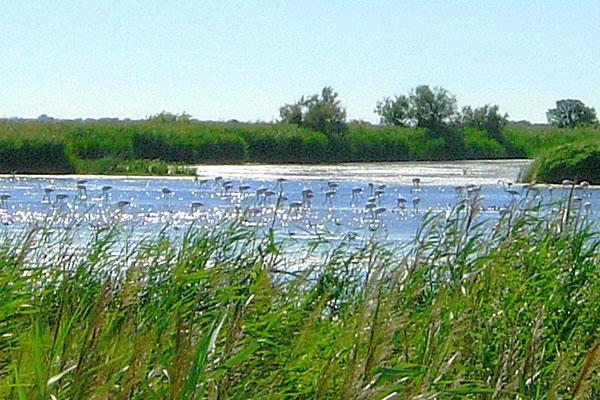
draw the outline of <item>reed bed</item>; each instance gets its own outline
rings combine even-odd
[[[426,215],[413,243],[401,247],[378,239],[355,243],[351,236],[335,244],[319,237],[297,250],[297,244],[270,231],[257,231],[233,222],[212,230],[193,228],[176,241],[164,231],[156,238],[133,238],[116,228],[98,231],[82,243],[75,230],[30,229],[18,237],[3,236],[0,251],[0,398],[31,399],[224,399],[335,398],[343,399],[538,398],[598,398],[600,391],[600,238],[583,211],[569,203],[547,206],[515,204],[492,226],[478,221],[476,204],[460,203],[448,213]]]
[[[9,121],[0,121],[0,173],[48,173],[169,174],[169,165],[258,162],[267,163],[323,163],[426,160],[437,161],[460,159],[490,159],[536,157],[543,151],[561,144],[594,141],[599,137],[597,128],[584,128],[568,129],[506,126],[501,134],[491,135],[486,131],[471,127],[457,126],[438,132],[420,128],[377,126],[359,122],[348,123],[347,133],[330,136],[291,124],[279,123],[196,122],[124,121],[69,122]]]

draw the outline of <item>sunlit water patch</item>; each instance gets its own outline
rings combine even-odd
[[[579,186],[522,185],[512,183],[529,161],[472,161],[446,163],[382,163],[335,166],[204,166],[198,169],[198,176],[185,178],[146,178],[138,177],[68,176],[64,177],[6,176],[0,179],[0,222],[5,233],[17,232],[32,226],[51,226],[55,229],[76,229],[79,235],[89,235],[96,230],[118,226],[131,231],[133,235],[151,235],[158,232],[166,232],[176,237],[192,226],[211,228],[233,220],[258,229],[273,229],[278,235],[292,237],[300,241],[318,237],[334,240],[350,235],[358,241],[375,237],[387,241],[406,241],[414,237],[425,213],[445,213],[461,201],[475,206],[478,220],[494,220],[506,209],[517,204],[546,205],[571,197],[573,207],[584,219],[597,220],[600,195],[598,188]]]

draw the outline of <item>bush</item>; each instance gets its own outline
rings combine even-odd
[[[485,131],[473,128],[464,128],[465,138],[465,158],[470,159],[501,158],[505,157],[505,149],[499,142],[487,135]]]
[[[507,150],[512,157],[522,157],[535,158],[551,148],[569,143],[577,143],[600,140],[600,129],[592,127],[579,127],[571,129],[560,128],[552,126],[528,126],[512,125],[508,124],[503,130],[507,140]]]
[[[551,149],[538,158],[532,166],[529,175],[530,179],[552,183],[559,183],[566,179],[571,179],[577,181],[585,180],[593,184],[600,184],[600,143],[580,143],[561,146]]]
[[[243,162],[246,157],[246,144],[240,135],[228,133],[217,133],[197,127],[177,129],[177,125],[163,125],[141,127],[132,135],[132,142],[133,154],[135,158],[158,160],[182,163],[227,162]]]
[[[154,171],[162,173],[167,165],[182,164],[258,162],[269,163],[321,163],[428,160],[433,161],[463,159],[538,157],[546,150],[567,143],[600,142],[600,130],[592,127],[581,127],[566,129],[544,126],[526,126],[508,125],[502,129],[507,140],[496,139],[480,129],[452,124],[433,129],[373,125],[362,122],[349,123],[345,135],[328,135],[289,123],[220,123],[173,121],[154,119],[149,121],[71,122],[0,122],[1,161],[0,166],[3,172],[40,173],[126,173],[142,173]],[[165,164],[146,169],[146,161]],[[134,166],[134,160],[142,160],[138,167]]]
[[[398,126],[389,126],[383,127],[357,123],[351,125],[347,135],[344,137],[337,137],[332,143],[331,155],[333,155],[332,159],[339,162],[350,161],[363,161],[367,162],[374,161],[401,161],[410,159],[411,155],[410,139],[415,133],[421,131]]]
[[[75,170],[67,154],[64,144],[52,139],[39,139],[35,140],[27,139],[23,141],[11,141],[4,139],[0,139],[0,173],[73,173]]]
[[[331,87],[324,87],[320,94],[316,94],[307,98],[303,97],[295,103],[283,105],[280,109],[280,116],[282,122],[294,124],[310,129],[314,131],[323,133],[329,137],[345,133],[347,131],[346,120],[346,110],[342,107],[337,94]]]
[[[133,156],[132,145],[132,128],[127,124],[105,124],[96,123],[92,124],[69,124],[65,126],[70,143],[73,148],[73,153],[82,159],[97,159],[111,156],[112,157],[129,158]]]

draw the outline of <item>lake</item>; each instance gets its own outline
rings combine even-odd
[[[540,185],[534,191],[520,184],[512,184],[530,161],[526,160],[346,164],[333,166],[295,165],[205,165],[197,167],[197,177],[37,176],[4,176],[0,178],[0,193],[2,197],[0,212],[1,228],[5,233],[20,231],[32,224],[49,224],[67,228],[82,227],[81,232],[118,225],[129,228],[140,234],[162,230],[184,232],[189,225],[212,227],[243,216],[244,224],[263,228],[272,226],[280,234],[300,238],[311,238],[318,234],[336,239],[352,231],[358,239],[376,235],[391,241],[409,240],[414,234],[425,212],[446,211],[452,208],[459,199],[478,197],[479,218],[493,220],[507,207],[526,201],[548,204],[568,196],[571,187]],[[580,208],[582,216],[591,220],[596,219],[600,208],[600,190],[596,187],[575,189],[575,196],[581,198],[575,206]]]

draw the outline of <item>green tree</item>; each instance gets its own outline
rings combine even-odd
[[[164,123],[183,122],[187,123],[191,121],[192,116],[184,111],[180,114],[174,114],[169,112],[163,111],[158,114],[150,116],[147,120],[154,121]]]
[[[572,99],[563,99],[556,102],[556,108],[550,109],[548,110],[547,115],[548,122],[559,127],[574,127],[578,125],[586,125],[595,124],[597,121],[596,114],[594,108],[588,107],[580,100]]]
[[[346,110],[342,107],[337,94],[331,87],[324,87],[320,95],[316,94],[307,98],[303,97],[297,102],[293,104],[286,104],[280,108],[280,113],[281,121],[296,124],[325,134],[329,136],[346,132],[347,128],[346,123]]]
[[[426,128],[438,133],[444,130],[443,128],[454,122],[457,116],[457,107],[456,98],[452,95],[444,88],[436,87],[432,89],[427,85],[420,85],[414,89],[407,95],[396,96],[394,99],[387,97],[377,103],[375,111],[380,117],[381,123],[388,125],[416,126]]]
[[[463,107],[460,123],[466,126],[471,126],[485,131],[491,137],[501,142],[505,140],[502,129],[508,122],[508,113],[500,113],[498,105],[486,105],[474,109],[469,106]]]
[[[299,102],[294,104],[287,104],[280,108],[280,115],[281,119],[285,122],[294,124],[301,125],[303,120],[303,114],[302,105],[304,101],[304,98],[301,98]]]
[[[454,121],[457,113],[457,104],[455,96],[451,95],[446,89],[439,87],[435,87],[432,89],[427,85],[422,85],[415,88],[411,93],[409,97],[412,111],[412,116],[416,121],[417,126],[431,129],[436,131],[449,124]]]
[[[411,126],[412,120],[412,112],[409,97],[405,95],[395,96],[394,99],[387,97],[377,102],[375,111],[380,117],[380,122],[385,125],[406,126]]]

